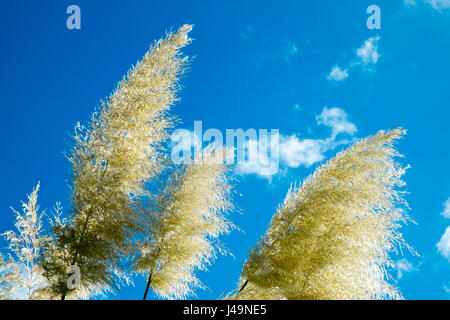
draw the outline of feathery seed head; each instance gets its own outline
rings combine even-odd
[[[183,168],[178,168],[172,176],[167,185],[164,195],[159,200],[161,204],[152,225],[150,238],[142,244],[142,254],[137,258],[136,270],[144,272],[151,272],[151,285],[157,294],[165,298],[184,298],[193,293],[194,288],[203,286],[194,274],[196,269],[204,270],[219,253],[227,253],[218,239],[221,234],[227,233],[235,227],[227,217],[227,213],[233,209],[233,205],[231,201],[232,190],[228,175],[229,167],[223,163],[223,154],[228,151],[223,148],[204,151],[200,162]]]
[[[193,27],[185,24],[176,33],[168,33],[166,37],[152,45],[149,51],[117,86],[116,90],[106,101],[102,101],[99,110],[93,114],[90,125],[86,128],[78,124],[75,128],[74,146],[69,157],[73,169],[72,194],[72,211],[66,225],[55,226],[53,243],[49,243],[43,261],[43,266],[52,285],[54,295],[65,295],[70,293],[66,286],[68,267],[74,264],[80,266],[83,286],[87,288],[112,287],[113,280],[121,270],[119,263],[122,257],[131,253],[130,238],[139,228],[139,214],[135,207],[137,201],[141,198],[148,196],[145,185],[165,168],[162,150],[173,121],[168,112],[177,100],[178,82],[187,67],[188,58],[181,55],[181,49],[191,41],[187,34]]]
[[[240,299],[251,299],[269,295],[276,300],[280,296],[289,299],[367,299],[400,298],[399,290],[388,283],[387,269],[392,264],[389,253],[402,246],[409,248],[398,230],[402,222],[409,220],[401,207],[407,205],[397,187],[405,185],[401,178],[406,169],[394,161],[394,157],[399,156],[392,144],[404,134],[404,130],[398,129],[390,131],[381,131],[371,137],[361,140],[320,167],[298,187],[291,188],[272,220],[266,234],[251,252],[242,272],[241,291],[233,298]]]
[[[28,202],[22,202],[22,213],[12,208],[16,218],[15,225],[17,232],[11,230],[1,234],[9,243],[7,248],[10,252],[6,260],[0,253],[0,299],[41,299],[40,291],[47,287],[47,283],[42,275],[42,271],[39,266],[38,262],[42,248],[43,237],[42,236],[42,218],[45,211],[41,212],[38,203],[38,193],[40,185],[39,182],[28,197]]]

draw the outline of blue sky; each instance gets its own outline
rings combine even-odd
[[[409,132],[398,148],[406,156],[403,162],[412,165],[406,176],[410,214],[419,224],[403,228],[405,238],[422,256],[416,257],[406,254],[395,258],[397,269],[391,272],[406,299],[450,299],[450,208],[450,180],[448,139],[450,52],[450,0],[322,1],[105,1],[17,0],[2,3],[0,12],[1,64],[0,86],[2,113],[0,128],[2,183],[0,187],[0,231],[13,228],[13,216],[9,206],[19,207],[21,201],[37,182],[41,182],[40,202],[42,207],[50,209],[57,200],[68,210],[70,165],[62,153],[70,148],[70,132],[77,121],[86,122],[99,100],[109,95],[126,72],[166,30],[188,23],[196,24],[192,36],[195,40],[184,52],[195,57],[188,74],[182,81],[181,101],[174,109],[184,128],[192,129],[195,120],[202,121],[203,128],[232,129],[236,128],[280,129],[280,171],[269,179],[259,176],[257,167],[237,172],[239,196],[236,201],[243,214],[232,214],[233,221],[245,232],[234,232],[222,239],[235,257],[220,257],[207,272],[199,272],[200,278],[209,289],[198,292],[198,298],[213,299],[234,289],[248,251],[262,236],[277,206],[283,199],[291,183],[302,180],[321,162],[331,157],[353,139],[370,135],[381,129],[404,127]],[[81,9],[81,30],[67,30],[66,25],[66,7],[76,3]],[[368,6],[373,4],[381,7],[381,30],[369,30],[366,25]],[[124,288],[115,298],[140,299],[144,290],[144,280],[137,278],[135,287]]]

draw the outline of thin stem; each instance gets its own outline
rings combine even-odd
[[[234,299],[238,299],[237,298],[245,288],[249,282],[248,278],[240,288],[234,297]]]
[[[147,300],[146,299],[149,289],[151,283],[151,279],[152,273],[150,272],[146,287],[144,295],[143,300]]]
[[[249,281],[250,280],[246,280],[245,282],[239,290],[238,293],[239,293],[244,290],[244,289],[247,285]]]

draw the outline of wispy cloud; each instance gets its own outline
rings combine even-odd
[[[448,226],[445,231],[440,240],[436,245],[439,253],[442,255],[450,262],[450,226]],[[448,198],[444,204],[444,210],[440,214],[446,218],[450,219],[450,198]]]
[[[298,46],[295,42],[288,40],[287,41],[284,50],[283,49],[284,55],[284,60],[289,63],[293,57],[297,56],[297,55],[299,52]]]
[[[403,276],[406,272],[407,273],[418,270],[415,268],[414,268],[413,264],[406,259],[404,258],[395,263],[395,268],[397,271],[397,279],[395,280],[399,281]]]
[[[326,140],[316,139],[299,139],[296,135],[289,136],[280,136],[280,160],[286,165],[291,168],[297,168],[303,165],[304,166],[308,167],[317,162],[321,161],[325,158],[324,153],[329,147],[327,144]]]
[[[294,41],[287,39],[283,39],[281,40],[269,41],[265,41],[265,47],[264,51],[261,51],[256,54],[252,62],[257,66],[265,65],[266,63],[283,61],[288,64],[292,62],[299,54],[299,48],[298,44]]]
[[[448,198],[444,204],[444,209],[442,213],[440,214],[442,215],[446,218],[450,219],[450,197],[449,200]]]
[[[331,81],[335,81],[338,82],[344,80],[348,77],[348,70],[346,69],[341,69],[338,65],[334,65],[336,66],[333,66],[331,72],[328,74],[327,79]]]
[[[338,134],[342,133],[346,133],[352,135],[357,132],[356,126],[348,120],[348,116],[345,110],[336,107],[332,108],[324,107],[321,114],[316,117],[317,123],[320,125],[324,125],[330,127],[332,131],[331,139],[334,140]]]
[[[440,240],[436,245],[439,253],[443,256],[450,262],[450,226],[448,226],[445,231]]]
[[[425,3],[428,4],[434,9],[438,11],[441,11],[442,9],[446,9],[450,8],[450,0],[421,0]],[[405,6],[410,8],[412,7],[416,7],[417,5],[418,0],[403,0],[403,2]]]
[[[283,61],[290,64],[300,53],[300,46],[299,42],[285,37],[274,39],[261,39],[257,31],[252,25],[245,25],[240,32],[240,37],[244,40],[253,42],[258,41],[258,44],[253,47],[258,48],[253,54],[252,61],[255,66],[260,66],[266,63]]]
[[[280,135],[280,145],[279,149],[280,157],[280,163],[292,168],[297,168],[301,166],[309,167],[314,164],[324,160],[326,157],[325,153],[340,145],[349,143],[349,140],[336,140],[337,135],[344,133],[353,136],[357,131],[356,126],[348,120],[348,116],[345,110],[336,107],[332,108],[324,107],[321,113],[316,118],[316,124],[326,126],[331,129],[331,136],[324,139],[309,139],[311,138],[302,139],[296,134],[288,136],[284,135]]]
[[[276,130],[268,132],[264,138],[256,136],[256,130],[253,135],[245,135],[244,140],[238,139],[242,145],[234,146],[236,152],[244,153],[245,160],[238,157],[235,166],[235,173],[239,175],[255,175],[266,179],[270,182],[275,175],[286,172],[289,168],[309,167],[325,159],[327,152],[341,145],[351,143],[350,139],[336,139],[339,134],[346,134],[352,137],[357,131],[356,126],[349,121],[347,113],[342,109],[336,107],[330,108],[324,107],[320,114],[316,116],[316,125],[321,125],[331,128],[330,136],[323,138],[300,138],[299,134],[285,135]],[[204,145],[210,139],[201,136],[207,134],[197,130],[178,129],[171,136],[171,159],[177,163],[190,163],[194,155],[199,153]],[[227,147],[233,147],[223,140],[224,134],[215,129],[210,129],[217,133],[218,140],[214,139],[214,143],[219,144],[227,143]]]
[[[360,60],[363,64],[365,66],[372,64],[376,64],[378,61],[380,57],[380,55],[378,51],[378,42],[380,38],[379,36],[375,37],[372,37],[366,40],[363,45],[359,48],[357,49],[356,53]]]
[[[450,293],[450,282],[448,282],[443,285],[443,289],[448,293]]]
[[[301,104],[295,104],[293,107],[293,111],[297,112],[302,110],[302,108]]]
[[[356,126],[348,120],[348,115],[344,110],[336,107],[332,108],[324,107],[320,115],[316,116],[316,124],[326,126],[331,129],[331,133],[329,137],[321,139],[304,138],[300,138],[298,134],[287,135],[281,134],[271,141],[278,152],[278,159],[272,159],[276,155],[271,155],[271,163],[279,165],[282,170],[272,170],[271,166],[264,165],[270,160],[266,158],[265,151],[261,153],[255,149],[266,150],[262,145],[262,149],[255,140],[249,141],[246,147],[250,151],[253,147],[253,152],[257,152],[258,156],[261,157],[263,165],[259,162],[253,163],[245,163],[236,165],[236,172],[241,175],[252,174],[262,177],[267,178],[271,181],[271,176],[275,173],[284,172],[289,168],[309,167],[325,159],[327,152],[341,145],[351,142],[347,139],[337,140],[336,138],[340,133],[352,136],[357,132]],[[271,171],[273,173],[268,176]]]
[[[417,4],[416,0],[403,0],[404,5],[408,7],[415,7]]]
[[[442,9],[450,8],[450,0],[424,0],[425,2],[429,4],[435,9],[440,11]]]
[[[338,65],[334,65],[331,70],[331,72],[327,75],[327,79],[332,82],[337,82],[342,81],[348,78],[351,72],[354,68],[359,67],[365,71],[369,71],[373,70],[373,67],[378,63],[381,56],[378,49],[378,44],[381,37],[377,36],[366,39],[360,47],[355,50],[355,57],[348,63],[348,67],[344,68]]]

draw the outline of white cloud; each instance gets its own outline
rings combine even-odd
[[[325,158],[324,153],[328,149],[326,141],[318,139],[317,140],[311,139],[305,139],[301,140],[295,135],[285,137],[284,136],[280,137],[280,150],[279,148],[281,162],[292,168],[297,168],[302,165],[308,167],[317,162],[321,161]]]
[[[416,0],[403,0],[405,6],[409,7],[413,7],[417,5]]]
[[[450,220],[450,197],[444,204],[444,211],[440,214],[442,215],[446,218],[449,218]]]
[[[442,255],[450,262],[450,226],[448,226],[445,231],[439,242],[438,242],[436,246],[437,246],[438,252]]]
[[[361,67],[365,71],[370,71],[374,65],[378,63],[381,55],[378,51],[378,44],[380,36],[368,38],[356,51],[356,56],[353,60],[349,62],[347,68],[343,68],[337,65],[333,66],[330,72],[327,76],[327,80],[334,82],[343,81],[349,77],[350,73],[353,69],[357,67]]]
[[[380,57],[380,55],[378,52],[378,42],[380,38],[379,36],[375,37],[374,37],[367,39],[361,47],[357,49],[356,53],[359,58],[364,65],[375,64],[377,63]]]
[[[346,69],[342,69],[338,66],[337,65],[333,67],[331,71],[327,77],[328,80],[333,81],[340,81],[345,80],[348,76],[348,70]]]
[[[442,9],[450,8],[450,0],[424,0],[425,2],[430,4],[433,8],[440,11]]]
[[[271,154],[271,161],[268,167],[269,159],[266,159],[266,151],[262,153],[253,149],[258,155],[259,159],[263,159],[263,161],[239,164],[237,167],[237,173],[242,174],[255,174],[259,176],[267,176],[274,173],[274,165],[280,165],[290,168],[297,168],[301,166],[309,167],[316,163],[323,161],[326,157],[325,153],[341,145],[350,142],[345,140],[336,141],[336,135],[343,133],[351,135],[357,132],[356,126],[348,120],[348,116],[344,109],[336,108],[330,108],[324,107],[320,115],[316,117],[317,125],[324,125],[332,128],[331,136],[324,139],[301,139],[297,134],[289,135],[278,135],[276,142],[278,145],[274,148],[278,150],[279,158],[274,160]],[[247,148],[257,148],[257,141],[250,141]]]
[[[272,137],[271,141],[272,145],[272,149],[277,151],[273,154],[268,154],[267,150],[263,145],[265,140],[250,140],[246,141],[246,149],[248,154],[255,155],[253,161],[246,161],[237,163],[235,170],[237,174],[243,175],[254,174],[260,177],[271,179],[269,178],[279,172],[279,168],[280,164],[289,168],[297,168],[301,166],[309,167],[315,163],[321,161],[325,158],[324,152],[328,151],[331,147],[331,142],[319,139],[301,139],[294,135],[289,136],[279,135]]]
[[[239,146],[234,146],[236,151],[241,150],[237,153],[245,153],[245,159],[240,159],[238,155],[235,159],[235,172],[240,175],[246,175],[253,174],[271,181],[272,177],[276,174],[285,172],[289,168],[297,168],[301,166],[309,167],[318,162],[323,161],[326,157],[325,153],[340,145],[349,143],[349,140],[335,140],[338,134],[345,133],[352,135],[357,131],[356,126],[348,120],[347,114],[343,109],[337,108],[330,108],[324,107],[320,115],[316,117],[317,125],[324,125],[331,128],[331,135],[324,139],[301,139],[297,134],[289,135],[278,134],[278,130],[264,138],[249,135],[244,141],[243,151]],[[172,150],[171,154],[172,160],[178,163],[184,162],[189,164],[195,152],[200,152],[202,145],[202,137],[194,131],[183,129],[178,129],[173,133],[171,146]],[[220,140],[215,142],[220,144]],[[223,144],[228,141],[222,141]]]
[[[348,116],[345,110],[336,107],[332,108],[324,107],[320,115],[316,116],[317,125],[324,125],[330,127],[332,131],[330,137],[325,139],[301,139],[296,135],[286,136],[280,135],[280,145],[279,149],[281,162],[292,168],[296,168],[302,165],[308,167],[325,159],[325,153],[328,151],[333,149],[337,146],[349,142],[345,141],[336,141],[336,136],[342,133],[346,133],[352,135],[357,132],[356,126],[348,120]]]
[[[410,262],[406,259],[401,259],[395,263],[395,267],[397,271],[397,281],[401,279],[405,273],[411,272],[416,270],[413,266],[411,262]]]
[[[445,231],[440,240],[436,245],[439,253],[445,257],[450,263],[450,226],[448,226]],[[450,218],[450,198],[448,198],[444,204],[444,210],[440,214],[446,218]]]
[[[235,170],[236,174],[241,175],[256,175],[261,178],[264,178],[270,181],[272,180],[272,176],[273,176],[275,171],[276,172],[280,169],[273,165],[267,166],[262,165],[258,162],[254,163],[250,163],[244,162],[246,163],[240,163],[236,165]]]
[[[330,127],[332,130],[332,134],[331,138],[334,140],[337,135],[341,133],[347,133],[351,135],[357,132],[356,126],[348,120],[348,116],[345,110],[336,107],[330,108],[324,107],[321,114],[316,117],[317,123],[320,125],[324,125]]]
[[[266,151],[262,152],[256,149],[258,146],[256,141],[250,141],[246,148],[253,148],[253,150],[258,156],[259,161],[251,163],[238,164],[236,170],[238,174],[255,174],[262,177],[266,177],[278,172],[273,166],[278,165],[290,168],[297,168],[301,166],[309,167],[316,163],[323,161],[326,157],[325,153],[341,145],[350,142],[346,140],[336,141],[336,135],[343,133],[351,135],[357,132],[356,126],[348,120],[348,116],[345,110],[336,107],[332,108],[324,107],[320,115],[316,117],[317,125],[324,125],[330,127],[332,131],[330,137],[323,139],[301,139],[297,134],[289,135],[280,135],[270,143],[279,143],[275,148],[279,155],[278,159],[274,159],[272,154],[270,159],[267,158]]]
[[[237,163],[235,170],[236,174],[243,175],[254,174],[260,177],[270,179],[274,175],[278,173],[283,172],[288,168],[297,168],[301,166],[308,167],[325,159],[325,153],[333,149],[340,144],[348,143],[348,141],[341,141],[337,142],[330,139],[301,139],[296,135],[287,136],[279,135],[276,148],[278,151],[278,157],[274,155],[267,156],[267,152],[261,152],[257,141],[251,140],[247,142],[248,151],[258,155],[257,161],[253,161]]]

